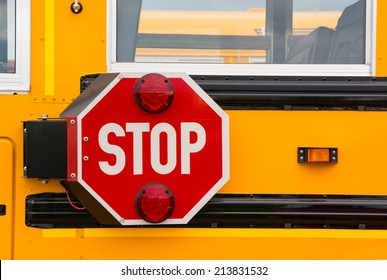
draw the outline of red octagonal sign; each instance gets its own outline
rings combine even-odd
[[[135,95],[141,93],[141,83],[145,83],[144,74],[102,74],[61,114],[68,119],[68,187],[95,216],[103,223],[118,223],[124,225],[134,225],[149,224],[149,220],[143,217],[138,204],[145,203],[145,213],[150,206],[162,207],[163,203],[172,201],[163,224],[186,224],[229,179],[229,124],[228,115],[186,74],[163,74],[161,83],[168,83],[169,90],[173,92],[173,99],[165,97],[165,108],[153,113],[140,107],[149,100],[161,108],[150,96],[144,95],[145,101],[137,99]],[[154,84],[150,87],[161,97],[169,92],[162,92],[167,86]],[[154,193],[157,198],[165,196],[164,200],[151,201],[146,196],[149,191]],[[156,186],[148,191],[147,186]]]

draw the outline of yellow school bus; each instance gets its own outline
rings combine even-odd
[[[0,259],[165,259],[285,259],[290,260],[319,259],[387,259],[387,180],[386,176],[387,140],[387,68],[386,61],[387,43],[385,36],[387,2],[372,0],[253,0],[247,1],[101,0],[61,1],[45,0],[0,0],[0,251]],[[56,124],[67,125],[62,113],[104,74],[122,72],[143,75],[150,73],[185,73],[229,115],[230,179],[186,225],[152,223],[136,226],[103,223],[97,213],[72,189],[67,189],[67,132]]]

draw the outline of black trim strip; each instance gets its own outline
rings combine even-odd
[[[254,76],[197,76],[190,76],[221,106],[225,109],[268,109],[293,110],[387,110],[387,78],[359,77],[298,77]]]
[[[231,110],[336,110],[387,111],[387,77],[350,77],[328,76],[324,77],[276,76],[218,76],[192,75],[191,78],[216,102],[224,109]],[[98,77],[98,73],[81,77],[81,93]]]
[[[216,194],[187,225],[170,225],[162,227],[182,227],[205,228],[215,227],[224,228],[314,228],[387,229],[387,196],[342,196],[306,195],[246,195]],[[68,203],[65,193],[42,193],[28,196],[26,200],[26,224],[31,227],[46,228],[90,228],[103,227],[87,210],[81,211],[75,209]],[[72,196],[71,201],[77,206],[82,206],[76,198]],[[120,224],[108,227],[121,227]]]

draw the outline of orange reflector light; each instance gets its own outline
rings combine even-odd
[[[308,162],[329,162],[329,149],[308,149]]]
[[[337,163],[338,161],[338,149],[336,148],[312,148],[304,147],[302,148],[298,148],[298,162],[301,163]]]

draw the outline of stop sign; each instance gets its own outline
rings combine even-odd
[[[186,74],[162,74],[173,90],[173,102],[169,102],[168,108],[155,113],[143,109],[135,98],[136,85],[141,85],[140,80],[145,74],[102,74],[61,114],[68,118],[68,182],[67,186],[100,222],[109,224],[136,225],[149,224],[141,216],[136,206],[141,195],[145,194],[144,187],[154,184],[165,186],[165,191],[173,200],[173,209],[163,224],[186,224],[229,179],[229,123],[227,114]]]

